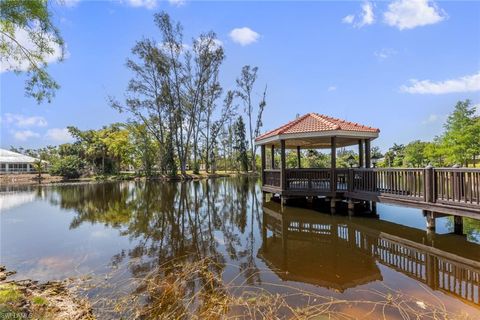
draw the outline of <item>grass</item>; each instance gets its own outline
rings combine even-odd
[[[34,305],[43,306],[47,305],[48,304],[48,300],[43,297],[39,296],[34,296],[31,300]]]
[[[15,303],[21,300],[22,296],[22,295],[19,289],[13,284],[3,284],[1,285],[0,286],[0,304]]]
[[[362,298],[348,300],[320,294],[292,286],[286,283],[258,283],[248,280],[258,276],[265,271],[259,270],[253,274],[249,271],[239,271],[235,278],[227,282],[222,279],[222,271],[227,265],[222,265],[208,258],[195,261],[174,260],[157,267],[141,277],[132,278],[121,284],[102,284],[112,292],[112,297],[105,297],[105,293],[96,299],[92,296],[92,303],[94,308],[106,314],[99,314],[100,318],[178,319],[350,319],[364,318],[369,319],[471,319],[468,315],[450,313],[439,299],[433,296],[432,302],[422,301],[394,289],[385,286],[384,290],[359,290],[359,294]],[[101,290],[102,280],[88,287]],[[122,291],[121,298],[114,295]],[[117,270],[113,272],[129,272]],[[246,279],[240,282],[241,277]]]

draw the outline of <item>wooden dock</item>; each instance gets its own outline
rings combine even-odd
[[[343,199],[349,201],[360,200],[394,204],[418,208],[439,213],[480,218],[480,169],[454,168],[428,168],[363,168],[341,169],[292,169],[278,170],[264,169],[263,176],[262,191],[277,194],[286,199],[293,197],[328,197],[337,201]]]

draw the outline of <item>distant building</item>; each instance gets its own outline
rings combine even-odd
[[[40,160],[35,158],[25,155],[7,150],[3,149],[0,149],[0,173],[13,173],[32,172],[36,171],[34,167],[34,162]]]

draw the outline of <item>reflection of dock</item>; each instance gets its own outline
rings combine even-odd
[[[280,205],[273,202],[264,204],[263,245],[259,255],[275,268],[280,270],[279,275],[282,279],[309,283],[341,291],[362,284],[382,279],[380,271],[375,263],[378,262],[436,289],[467,302],[480,306],[480,246],[469,242],[463,237],[452,235],[436,235],[434,240],[428,240],[426,232],[419,230],[376,219],[356,218],[348,218],[315,213],[305,210],[285,207],[282,213]],[[271,231],[272,235],[267,238],[267,231]]]

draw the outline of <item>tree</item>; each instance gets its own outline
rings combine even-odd
[[[38,179],[40,179],[43,177],[41,176],[44,169],[44,162],[43,164],[42,160],[36,160],[33,162],[33,166],[38,175]]]
[[[145,125],[136,123],[131,123],[128,127],[133,148],[132,153],[134,166],[142,171],[148,177],[153,176],[154,172],[155,161],[157,157],[159,148],[158,144],[155,139],[147,129]]]
[[[60,158],[51,165],[50,170],[50,175],[57,175],[69,179],[77,178],[81,176],[81,173],[84,167],[84,162],[80,157],[73,155],[68,155]]]
[[[127,112],[134,116],[135,120],[144,124],[149,131],[156,137],[160,147],[160,160],[176,158],[180,164],[181,173],[185,174],[189,157],[192,153],[197,154],[199,122],[208,100],[208,88],[215,88],[219,85],[216,79],[219,68],[224,59],[223,49],[218,43],[215,33],[211,32],[202,34],[194,40],[190,50],[186,49],[183,39],[183,29],[180,23],[173,22],[168,14],[162,12],[154,16],[155,23],[159,30],[161,37],[160,41],[145,38],[137,43],[132,51],[136,59],[127,60],[127,67],[134,73],[134,78],[130,80],[127,91],[128,95],[124,105],[110,98],[111,106],[122,112]],[[176,155],[166,155],[166,148],[171,145]],[[167,171],[166,164],[161,163],[160,167],[163,172]],[[173,141],[166,141],[167,137]],[[215,100],[216,94],[211,97]]]
[[[244,110],[247,115],[248,119],[249,130],[250,152],[252,157],[251,162],[252,170],[256,172],[256,147],[254,143],[254,138],[259,135],[262,125],[262,117],[263,111],[266,105],[266,86],[263,95],[258,107],[256,123],[253,125],[254,117],[254,109],[252,99],[252,94],[254,85],[257,78],[258,67],[252,67],[247,65],[242,68],[240,77],[236,81],[238,89],[236,93],[238,97],[240,97],[244,105]]]
[[[62,60],[64,56],[64,42],[59,31],[51,22],[52,16],[48,6],[48,1],[42,0],[9,0],[0,2],[0,59],[2,68],[17,73],[26,72],[28,77],[25,87],[26,96],[33,97],[39,104],[45,100],[50,102],[59,88],[58,84],[46,70],[48,56],[55,54]]]
[[[475,117],[476,108],[472,105],[469,99],[457,102],[454,110],[449,116],[444,126],[445,130],[442,141],[447,162],[457,164],[468,165],[468,161],[472,159],[480,153],[480,121],[478,117]]]
[[[234,149],[237,151],[237,160],[240,164],[243,171],[247,172],[248,170],[249,163],[247,152],[246,131],[242,116],[239,116],[235,124],[235,145]]]
[[[414,140],[416,141],[411,142],[405,146],[404,153],[404,157],[403,161],[405,166],[422,167],[427,165],[427,159],[425,155],[425,149],[428,143],[418,140]]]

